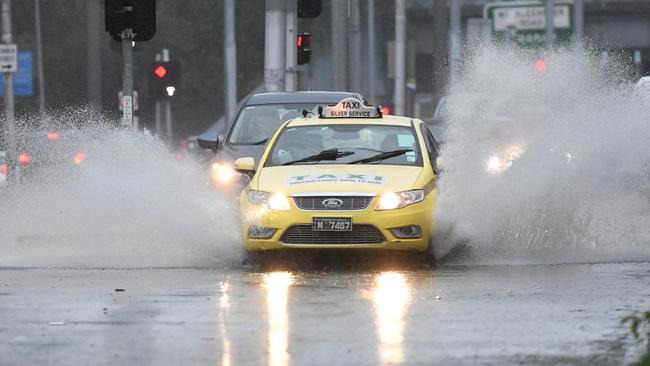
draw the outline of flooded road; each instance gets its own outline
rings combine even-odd
[[[650,263],[517,266],[445,266],[424,270],[396,271],[282,271],[186,269],[43,269],[5,268],[0,271],[0,352],[3,365],[34,364],[62,365],[107,364],[316,365],[352,364],[361,365],[424,364],[473,365],[536,364],[606,365],[621,364],[635,360],[640,349],[619,321],[630,313],[650,309]]]

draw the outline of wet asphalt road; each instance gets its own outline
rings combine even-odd
[[[441,266],[436,268],[399,271],[366,270],[294,271],[248,269],[38,269],[4,268],[0,272],[0,365],[279,365],[492,365],[523,364],[616,365],[632,361],[640,352],[620,320],[633,312],[650,309],[650,263],[630,264],[593,264],[538,266]]]

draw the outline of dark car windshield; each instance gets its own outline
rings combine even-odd
[[[326,105],[330,103],[286,103],[284,104],[275,104],[253,105],[247,106],[243,109],[234,122],[229,137],[228,142],[234,144],[258,144],[263,143],[274,134],[281,124],[291,119],[303,116],[303,109],[316,113],[319,105]]]
[[[277,139],[264,166],[318,164],[377,164],[421,166],[422,161],[415,133],[411,127],[384,125],[331,124],[327,125],[292,127],[286,128]]]

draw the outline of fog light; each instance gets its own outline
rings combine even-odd
[[[401,239],[408,238],[417,238],[421,237],[422,232],[420,227],[416,225],[410,225],[406,226],[395,228],[390,229],[391,233],[396,237]]]
[[[263,226],[251,225],[248,229],[248,237],[251,239],[268,239],[272,237],[278,229],[274,228],[268,227]]]

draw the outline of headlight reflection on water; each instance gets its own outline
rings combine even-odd
[[[269,326],[268,335],[269,366],[285,366],[289,364],[288,342],[289,330],[288,307],[288,299],[289,287],[293,284],[294,279],[290,272],[273,272],[264,275],[264,286],[266,290],[266,302]]]
[[[379,355],[382,364],[398,364],[404,362],[404,353],[403,349],[405,317],[410,301],[410,288],[404,275],[396,272],[386,272],[379,275],[372,293],[372,299],[375,310],[375,318],[379,339]]]

